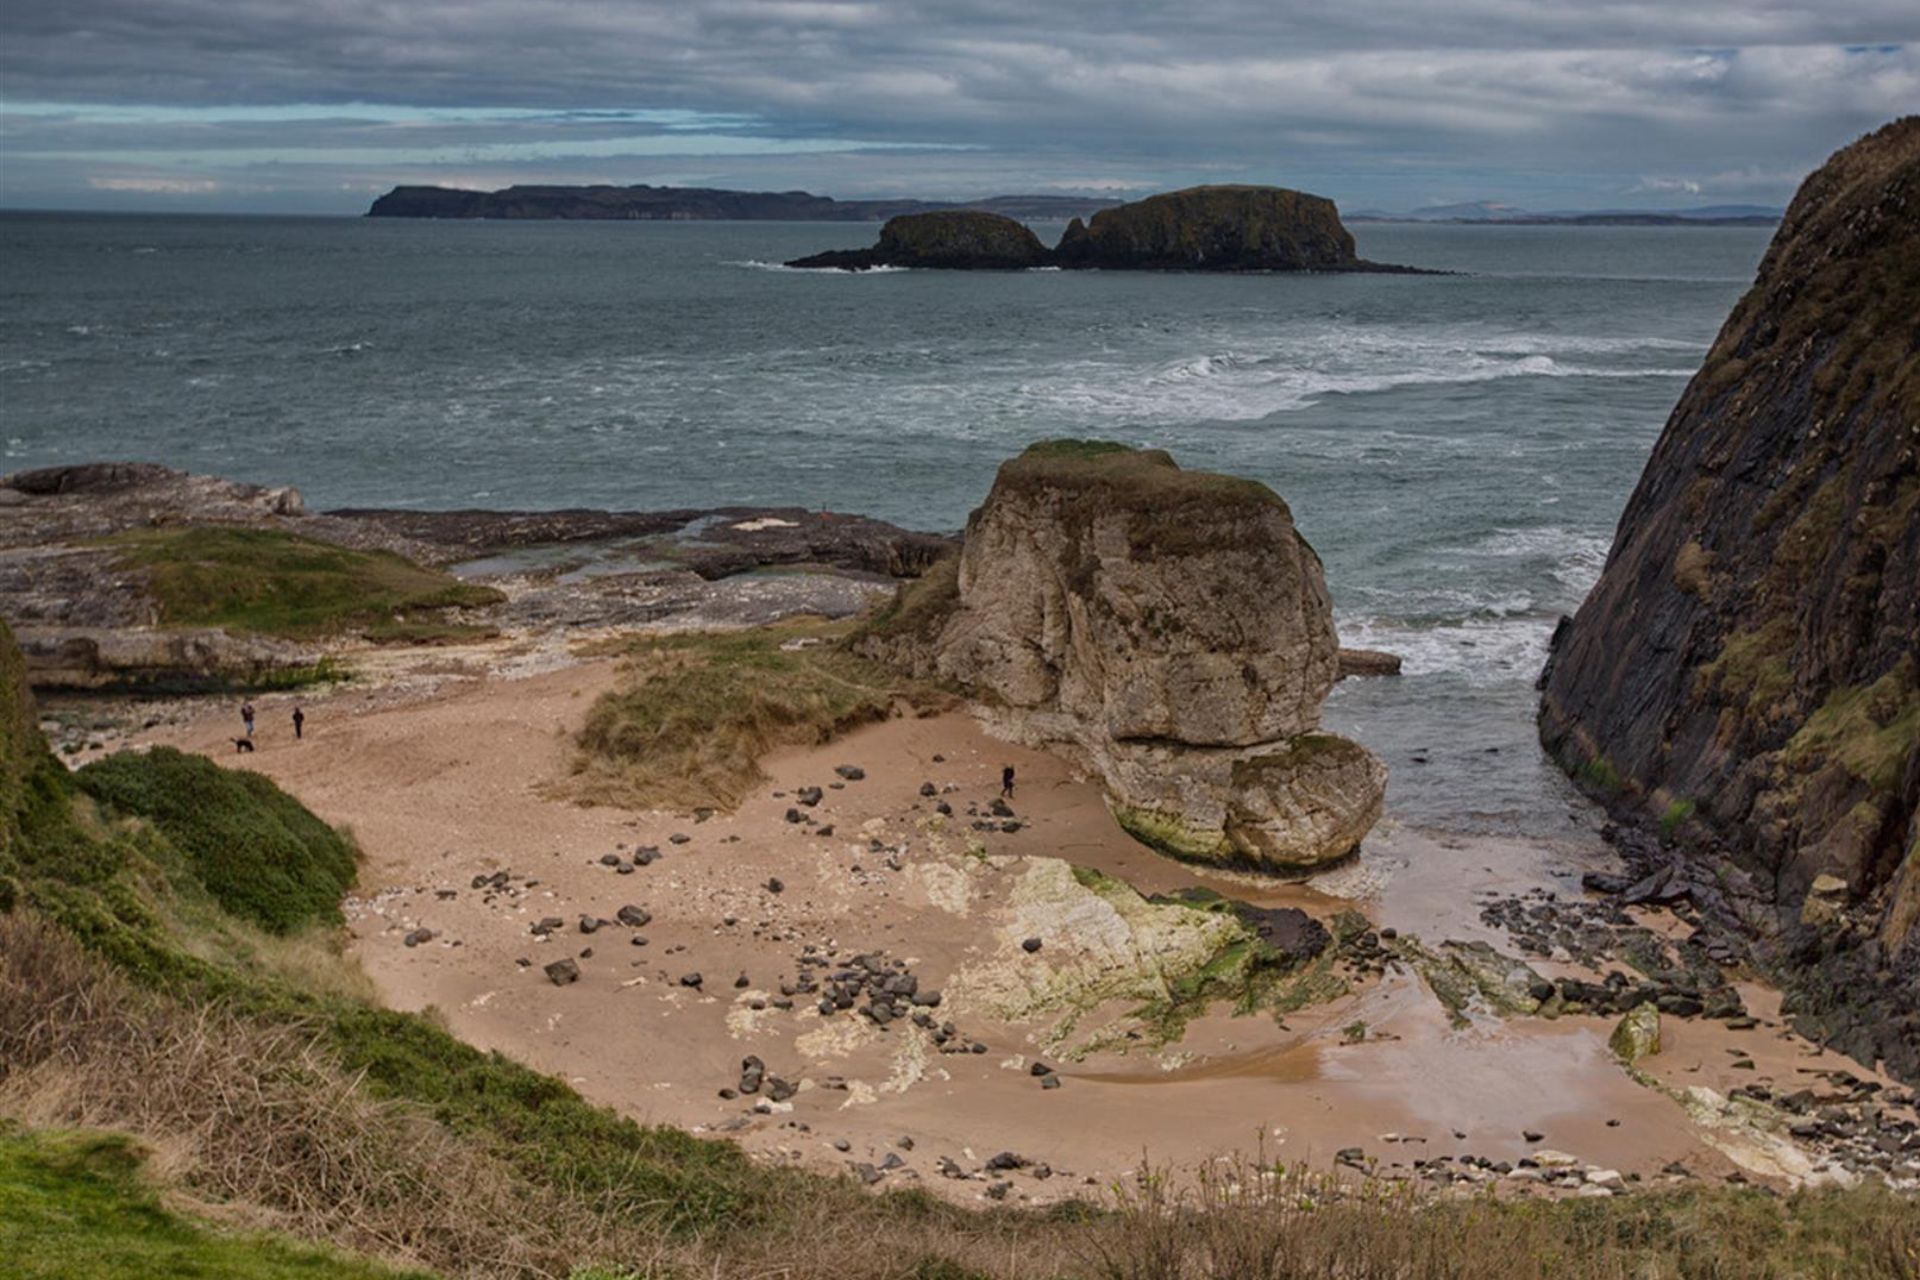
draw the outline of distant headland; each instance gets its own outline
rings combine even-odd
[[[657,186],[585,186],[527,185],[487,192],[431,186],[400,186],[373,201],[368,217],[451,219],[704,221],[709,220],[787,221],[883,221],[900,215],[945,210],[983,210],[1022,220],[1059,221],[1088,216],[1117,202],[1095,197],[1044,195],[1002,195],[971,202],[909,199],[839,200],[802,191],[760,192]]]

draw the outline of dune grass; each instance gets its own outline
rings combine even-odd
[[[763,776],[758,760],[776,748],[822,743],[860,725],[884,720],[898,709],[927,710],[951,706],[952,698],[929,683],[906,678],[849,651],[843,644],[847,626],[808,621],[745,630],[637,637],[621,642],[615,651],[624,656],[619,688],[598,698],[581,730],[569,793],[582,801],[642,808],[734,807]]]
[[[123,566],[144,571],[149,592],[168,626],[223,628],[229,632],[306,639],[353,630],[376,640],[412,642],[463,638],[486,630],[459,622],[453,611],[488,606],[504,598],[494,589],[463,582],[439,570],[425,568],[390,552],[353,549],[273,530],[217,526],[188,526],[130,531],[109,539]]]

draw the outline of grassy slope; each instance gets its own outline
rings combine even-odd
[[[92,763],[77,776],[81,789],[113,813],[149,821],[189,862],[193,873],[224,909],[272,932],[282,934],[315,922],[339,923],[339,899],[354,881],[356,854],[350,842],[261,775],[224,769],[201,757],[159,747],[144,754],[123,753]]]
[[[573,792],[584,800],[644,807],[733,807],[762,776],[757,761],[775,747],[821,743],[857,725],[886,719],[899,700],[918,705],[945,705],[948,699],[938,691],[852,653],[839,643],[847,628],[806,622],[741,631],[641,637],[625,642],[622,686],[595,701],[580,737]]]
[[[386,1267],[262,1234],[219,1234],[167,1210],[142,1180],[139,1148],[121,1135],[53,1132],[24,1133],[0,1129],[0,1252],[7,1274],[22,1280],[120,1280],[125,1277],[193,1276],[208,1280],[380,1280],[398,1275]]]
[[[356,550],[272,530],[199,526],[140,530],[110,538],[124,565],[146,571],[149,590],[168,625],[221,628],[234,632],[304,639],[353,629],[376,639],[429,639],[471,631],[447,621],[450,610],[491,605],[503,598],[494,589],[472,585],[387,552]]]

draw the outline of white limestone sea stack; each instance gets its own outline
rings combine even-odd
[[[1167,453],[1099,442],[1057,441],[1033,446],[1001,467],[988,499],[969,519],[961,554],[911,586],[855,640],[865,653],[960,686],[1012,737],[1065,753],[1103,780],[1116,818],[1137,838],[1177,858],[1281,872],[1315,869],[1352,853],[1380,815],[1386,768],[1360,745],[1320,730],[1320,707],[1339,674],[1339,651],[1321,564],[1277,493],[1252,480],[1180,469]]]

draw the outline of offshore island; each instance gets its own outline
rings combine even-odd
[[[0,479],[0,1103],[10,1117],[163,1149],[181,1187],[240,1223],[370,1255],[360,1276],[404,1266],[470,1274],[764,1274],[1005,1278],[1199,1274],[1238,1247],[1345,1274],[1901,1274],[1920,1247],[1920,937],[1920,342],[1920,120],[1904,119],[1848,147],[1809,179],[1654,449],[1587,604],[1562,623],[1541,681],[1540,742],[1607,814],[1563,838],[1436,835],[1395,821],[1385,765],[1320,719],[1338,679],[1393,678],[1394,658],[1341,647],[1322,563],[1281,493],[1145,448],[1046,440],[1009,459],[958,536],[808,510],[309,512],[299,494],[128,462],[57,466]],[[1045,256],[1146,269],[1344,269],[1353,244],[1298,192],[1226,187],[1099,211]],[[975,256],[1025,245],[977,215],[934,210],[890,222],[875,253],[922,252],[921,225]],[[89,1177],[127,1180],[139,1155],[115,1139],[72,1139]]]

